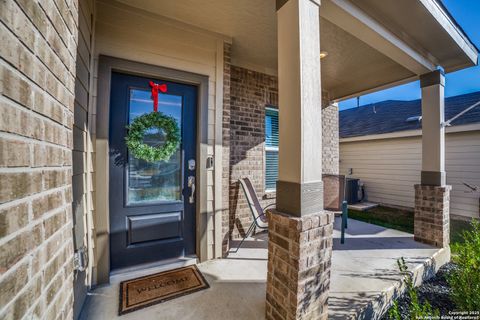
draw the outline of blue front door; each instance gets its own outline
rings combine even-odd
[[[194,254],[195,250],[195,215],[196,131],[197,87],[189,85],[113,72],[111,84],[109,145],[110,155],[109,190],[110,234],[110,264],[111,270]],[[154,108],[151,93],[150,81],[167,85],[167,92],[158,94],[158,111],[174,118],[180,131],[181,143],[168,161],[150,162],[135,158],[127,149],[125,142],[127,131],[126,126],[140,115],[153,112]],[[165,131],[153,129],[145,132],[143,142],[153,146],[161,146],[165,139]]]

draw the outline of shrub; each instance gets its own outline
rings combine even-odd
[[[473,219],[471,223],[472,227],[471,231],[464,231],[462,235],[464,242],[452,246],[456,254],[451,258],[457,266],[447,279],[452,291],[451,297],[455,304],[457,309],[465,311],[476,311],[480,310],[480,222]]]
[[[413,277],[412,273],[408,271],[408,267],[405,262],[404,258],[402,256],[397,262],[399,268],[402,274],[406,275],[405,276],[403,281],[406,286],[406,288],[410,303],[409,306],[409,319],[415,320],[420,319],[434,319],[439,317],[440,313],[438,309],[434,310],[428,301],[423,302],[425,303],[420,303],[418,297],[417,292],[414,286]],[[389,318],[395,320],[402,320],[404,319],[401,314],[398,303],[396,300],[388,313]]]

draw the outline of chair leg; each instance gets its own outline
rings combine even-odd
[[[252,223],[248,230],[247,231],[245,235],[238,246],[237,247],[235,251],[235,253],[238,252],[239,249],[242,245],[245,240],[250,234],[254,228],[255,227],[255,223]]]

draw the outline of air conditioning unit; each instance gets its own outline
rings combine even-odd
[[[346,180],[345,189],[345,198],[349,205],[350,204],[354,204],[359,202],[362,200],[361,185],[360,179],[351,178],[347,178]]]

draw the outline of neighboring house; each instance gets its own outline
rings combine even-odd
[[[363,180],[368,201],[389,205],[414,208],[414,190],[412,186],[419,183],[422,159],[421,145],[422,141],[421,120],[421,100],[405,101],[389,100],[340,111],[340,172]],[[462,183],[474,186],[480,186],[480,105],[455,120],[446,129],[445,158],[448,184],[452,186],[450,201],[450,214],[454,217],[461,218],[480,217],[479,203],[480,193],[472,190]],[[445,98],[445,122],[480,100],[480,92]]]
[[[267,318],[307,318],[326,319],[332,248],[333,214],[324,210],[322,174],[338,174],[338,113],[335,101],[420,79],[425,92],[422,97],[428,108],[422,112],[432,141],[417,148],[425,153],[439,152],[421,167],[425,177],[416,188],[416,196],[432,195],[433,201],[419,205],[417,240],[442,248],[448,246],[448,207],[437,206],[450,193],[444,179],[443,133],[438,126],[444,90],[444,74],[477,65],[478,50],[439,0],[378,1],[348,0],[174,0],[1,0],[0,5],[0,249],[0,319],[77,318],[89,289],[108,283],[111,275],[173,262],[201,262],[225,257],[232,240],[244,234],[252,218],[237,179],[249,176],[264,203],[276,200],[277,211],[271,213],[278,225],[278,236],[271,236],[269,261]],[[181,128],[181,141],[167,162],[138,161],[126,147],[127,126],[137,117],[154,111],[155,91],[158,95],[158,109]],[[148,133],[161,137],[166,128]],[[446,223],[431,225],[432,216]],[[281,124],[277,132],[276,107]],[[281,261],[296,254],[290,264]],[[420,28],[411,21],[422,21]]]

